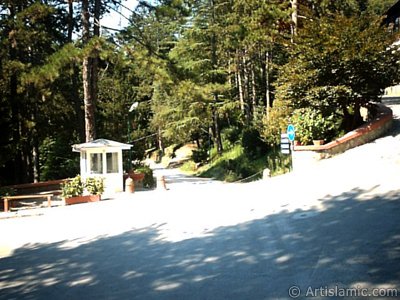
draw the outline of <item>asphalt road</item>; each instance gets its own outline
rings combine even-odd
[[[103,202],[40,210],[42,215],[0,220],[0,299],[291,299],[290,293],[298,299],[314,298],[347,299],[351,297],[333,297],[348,294],[354,299],[388,299],[382,295],[394,294],[396,289],[400,300],[400,134],[400,120],[396,120],[392,131],[377,141],[351,150],[342,155],[321,162],[308,170],[249,184],[225,184],[183,176],[173,171],[163,171],[170,183],[168,191],[139,192],[132,195],[121,195],[116,199]],[[398,101],[390,103],[399,119],[400,113]]]

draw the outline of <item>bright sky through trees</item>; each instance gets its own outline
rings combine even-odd
[[[130,10],[134,10],[136,7],[138,2],[135,0],[126,0],[121,2],[123,6],[118,7],[119,14],[115,11],[111,10],[110,13],[104,15],[101,20],[101,25],[115,29],[121,29],[127,26],[129,21],[125,18],[129,18],[131,16],[131,12],[127,9],[125,7],[129,8]]]

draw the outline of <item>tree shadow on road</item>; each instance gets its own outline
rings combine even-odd
[[[364,190],[355,189],[335,197],[327,196],[321,200],[324,210],[285,211],[233,226],[222,227],[206,232],[206,236],[174,242],[160,239],[160,225],[126,232],[117,236],[101,237],[72,248],[65,247],[65,243],[27,245],[19,249],[11,256],[0,260],[0,299],[245,299],[289,299],[288,290],[290,286],[297,285],[305,292],[309,286],[315,288],[338,285],[348,287],[361,284],[373,287],[385,285],[399,288],[400,270],[400,252],[399,191],[371,197]]]

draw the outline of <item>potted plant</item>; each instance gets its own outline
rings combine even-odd
[[[297,137],[294,141],[294,146],[301,146],[302,145],[300,141],[299,141]]]
[[[139,171],[140,170],[133,171],[135,170],[131,170],[129,173],[129,177],[133,179],[135,181],[141,181],[143,180],[145,175],[144,173]]]
[[[324,117],[320,111],[311,107],[306,108],[296,109],[293,113],[291,122],[292,121],[296,129],[296,135],[300,142],[304,145],[313,143],[317,145],[322,145],[330,131],[334,130],[334,119],[333,115],[328,116]]]
[[[62,196],[65,200],[65,204],[67,205],[80,203],[93,202],[100,201],[100,196],[102,192],[103,194],[104,189],[103,178],[88,178],[84,184],[79,174],[77,176],[64,182],[62,185]],[[89,193],[87,195],[83,195],[85,190]]]
[[[90,202],[100,201],[101,197],[101,195],[104,191],[104,179],[99,177],[90,177],[86,179],[84,186],[86,190],[90,195]]]
[[[80,175],[77,175],[77,176],[71,179],[66,180],[65,182],[61,184],[62,196],[65,200],[66,205],[70,204],[79,203],[77,198],[82,197],[84,188]]]
[[[155,181],[153,176],[153,172],[151,168],[145,165],[141,165],[136,168],[135,171],[131,171],[128,176],[134,180],[134,185],[140,188],[154,188],[155,186]]]

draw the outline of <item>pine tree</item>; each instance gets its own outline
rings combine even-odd
[[[3,1],[1,5],[4,12],[0,17],[1,43],[1,81],[4,88],[1,97],[4,115],[2,127],[5,133],[1,135],[6,139],[0,145],[1,149],[7,149],[10,156],[4,155],[0,167],[6,167],[13,164],[14,175],[13,182],[25,182],[33,180],[39,180],[40,174],[40,141],[52,130],[43,124],[49,124],[49,98],[55,98],[55,96],[49,97],[55,90],[43,85],[39,86],[35,83],[41,80],[34,70],[45,62],[49,56],[53,55],[58,48],[65,43],[65,8],[59,1],[47,1],[43,3],[36,1]]]

